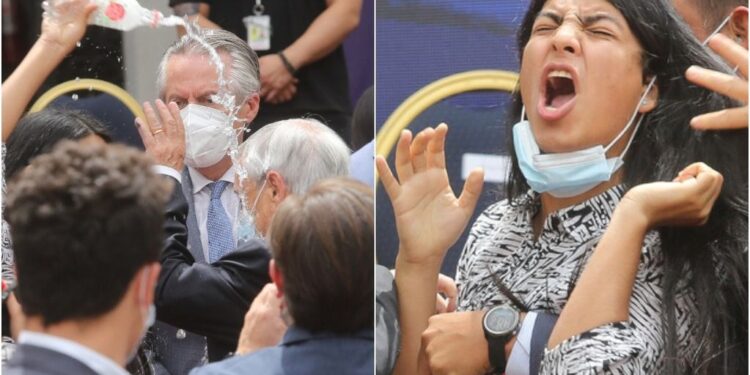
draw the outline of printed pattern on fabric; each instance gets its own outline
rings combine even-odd
[[[207,187],[211,192],[210,201],[208,209],[207,220],[208,243],[209,249],[209,262],[213,263],[218,260],[223,256],[233,250],[235,246],[232,234],[232,225],[224,207],[221,202],[221,196],[224,190],[229,184],[229,182],[221,180],[216,182],[211,183]]]
[[[531,310],[543,310],[557,315],[561,312],[589,258],[607,227],[613,211],[624,193],[623,187],[617,186],[580,204],[557,211],[546,218],[540,237],[534,241],[532,218],[540,207],[538,193],[530,192],[511,204],[506,200],[493,204],[482,213],[472,228],[458,264],[456,279],[459,288],[458,311],[474,311],[509,302],[495,284],[493,274],[506,286]],[[659,374],[664,367],[663,348],[662,299],[663,259],[658,232],[652,231],[645,236],[641,254],[641,259],[631,300],[629,321],[610,323],[571,338],[546,352],[540,368],[542,374]],[[692,318],[695,312],[694,297],[682,282],[676,294],[676,314],[679,358],[691,358],[697,343],[696,337],[691,334]]]

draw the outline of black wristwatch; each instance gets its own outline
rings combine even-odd
[[[485,337],[488,343],[489,356],[489,360],[492,367],[492,372],[497,374],[504,373],[507,361],[505,354],[505,345],[511,338],[517,334],[520,326],[520,313],[515,309],[509,305],[500,305],[491,308],[484,314],[483,321],[483,326]]]

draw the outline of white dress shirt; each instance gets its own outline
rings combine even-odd
[[[528,312],[523,321],[517,336],[506,366],[505,375],[528,375],[530,370],[529,364],[532,333],[536,322],[536,312]]]
[[[19,335],[18,343],[23,344],[36,346],[60,353],[80,361],[98,374],[105,375],[130,375],[122,367],[107,357],[87,347],[73,341],[59,337],[38,332],[22,331]]]
[[[211,191],[208,185],[213,182],[205,177],[199,172],[192,167],[188,167],[193,187],[192,191],[196,217],[199,229],[204,258],[208,261],[209,257],[209,253],[207,227],[207,222],[208,208],[210,203]],[[230,221],[233,225],[232,231],[234,244],[237,244],[237,219],[241,206],[239,197],[234,190],[234,184],[235,170],[233,166],[219,179],[230,183],[223,191],[220,199]]]

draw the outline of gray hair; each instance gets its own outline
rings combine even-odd
[[[326,178],[349,175],[350,150],[343,140],[332,130],[317,120],[301,118],[280,121],[264,126],[246,140],[240,148],[240,162],[249,179],[262,180],[269,170],[274,170],[281,174],[292,193],[298,195],[303,194],[317,182]]]
[[[238,104],[260,90],[259,65],[257,54],[249,47],[247,43],[232,33],[224,30],[206,29],[196,31],[198,37],[202,39],[219,53],[227,53],[231,58],[232,64],[228,71],[229,90],[236,98]],[[175,55],[194,54],[209,56],[209,52],[204,45],[194,38],[186,34],[166,50],[158,67],[157,83],[157,91],[163,100],[166,81],[166,69],[169,58]]]

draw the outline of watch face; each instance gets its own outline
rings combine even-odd
[[[484,324],[485,328],[493,335],[505,335],[515,330],[518,324],[519,316],[517,312],[511,308],[506,306],[500,306],[492,309],[486,314]]]

